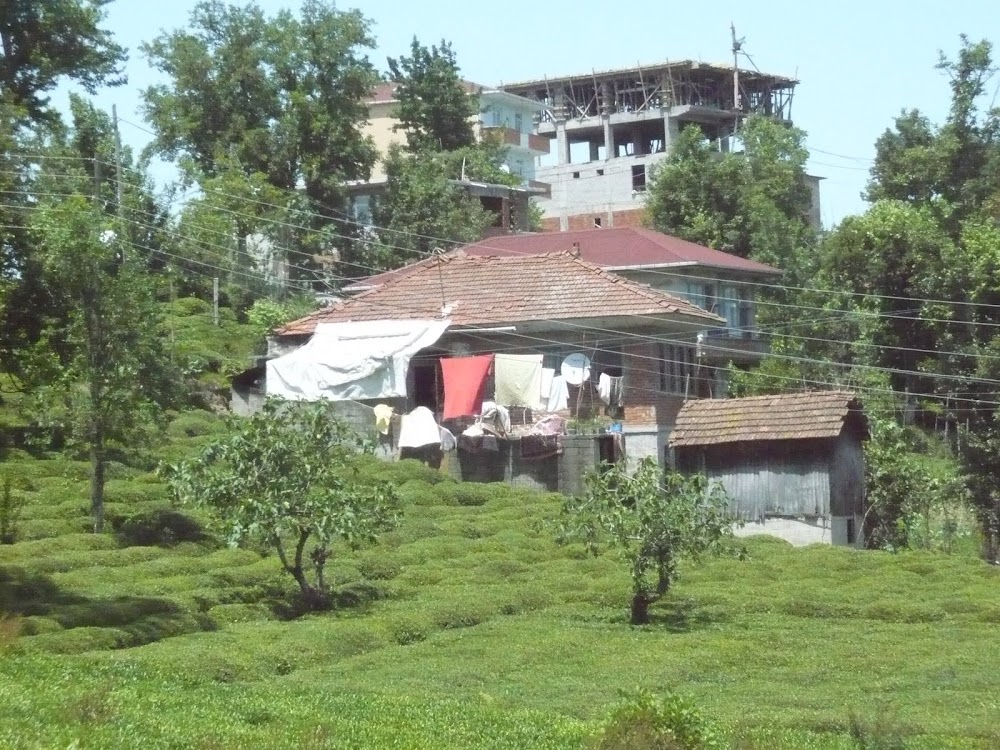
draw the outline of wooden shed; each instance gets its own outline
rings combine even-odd
[[[860,402],[854,393],[843,391],[823,391],[745,398],[696,400],[687,402],[680,411],[669,441],[675,467],[684,473],[701,472],[724,486],[730,499],[730,511],[744,522],[737,534],[772,534],[796,544],[823,543],[861,546],[865,496],[865,476],[863,442],[869,433]]]

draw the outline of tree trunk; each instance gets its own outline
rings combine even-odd
[[[647,593],[635,593],[631,603],[631,624],[636,625],[648,624],[649,619],[649,607],[652,601]]]
[[[104,452],[104,434],[102,426],[95,424],[92,433],[92,439],[90,449],[91,475],[90,491],[92,520],[94,534],[103,533],[104,523],[105,457]]]

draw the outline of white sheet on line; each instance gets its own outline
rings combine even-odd
[[[412,320],[386,320],[382,321],[319,324],[312,338],[301,348],[266,363],[266,394],[293,400],[364,400],[406,396],[406,377],[410,359],[420,350],[434,344],[448,327],[450,321]]]

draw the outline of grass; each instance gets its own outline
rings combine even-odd
[[[797,549],[776,540],[751,539],[749,561],[722,559],[684,568],[676,590],[653,609],[654,623],[638,629],[627,625],[628,578],[625,567],[612,556],[587,557],[579,547],[556,545],[548,523],[559,511],[559,497],[496,486],[460,486],[413,462],[364,465],[363,474],[391,477],[407,501],[404,522],[375,549],[338,550],[328,573],[339,589],[337,610],[290,620],[292,588],[272,555],[224,548],[201,517],[178,520],[155,477],[123,471],[108,497],[120,522],[116,531],[98,537],[84,533],[87,482],[75,462],[18,460],[5,463],[24,495],[24,540],[0,550],[0,747],[293,748],[583,748],[623,689],[675,690],[691,696],[739,748],[990,748],[1000,745],[995,677],[1000,665],[998,571],[970,557],[929,552],[879,553],[820,547]],[[212,430],[189,419],[173,431],[186,437]]]

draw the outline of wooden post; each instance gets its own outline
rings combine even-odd
[[[115,158],[116,178],[116,210],[119,222],[119,232],[124,234],[124,227],[122,197],[122,182],[121,143],[116,106],[113,103],[112,108],[113,123],[114,125],[115,147],[114,154]],[[119,243],[122,260],[126,258],[126,251],[124,242]]]
[[[219,326],[219,281],[218,277],[213,277],[213,322],[215,326]]]

